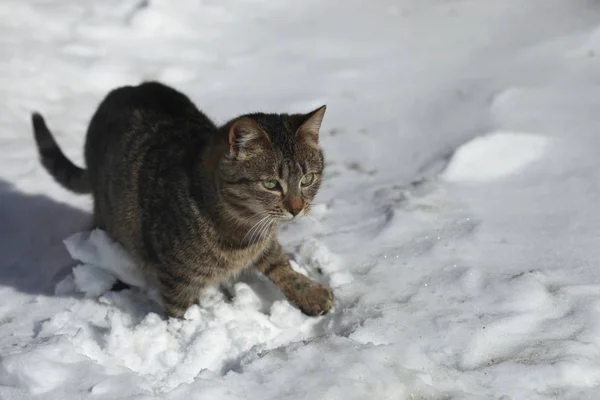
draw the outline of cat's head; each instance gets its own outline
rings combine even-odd
[[[244,115],[228,123],[224,128],[226,150],[219,167],[221,196],[232,214],[249,223],[253,224],[265,219],[263,223],[289,219],[308,213],[312,201],[320,186],[324,164],[323,153],[319,146],[319,130],[327,107],[323,106],[307,114],[264,114],[260,113]]]

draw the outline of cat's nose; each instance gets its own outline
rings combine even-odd
[[[290,199],[287,205],[288,210],[294,217],[296,216],[303,210],[304,206],[303,201],[300,199]]]

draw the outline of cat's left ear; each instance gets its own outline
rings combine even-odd
[[[307,114],[305,121],[301,124],[296,133],[299,140],[305,141],[311,145],[318,146],[319,138],[319,132],[325,113],[326,109],[326,105],[324,105]]]

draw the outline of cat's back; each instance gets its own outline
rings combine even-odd
[[[92,129],[95,125],[101,125],[104,120],[112,121],[121,119],[130,123],[132,117],[137,118],[141,117],[150,121],[172,121],[193,119],[198,120],[204,120],[212,124],[208,118],[200,112],[191,100],[184,94],[173,88],[158,82],[145,82],[136,86],[126,86],[115,89],[108,93],[99,106],[90,124]]]
[[[173,88],[158,82],[145,82],[137,86],[129,86],[117,89],[107,96],[107,102],[111,102],[110,96],[114,95],[116,106],[122,109],[124,107],[130,110],[137,110],[146,114],[146,117],[154,117],[171,119],[186,118],[197,118],[202,115],[190,99],[184,94]]]
[[[115,89],[108,93],[99,106],[92,119],[88,128],[85,150],[87,163],[92,169],[99,164],[104,164],[110,158],[130,151],[132,146],[144,148],[150,146],[184,147],[193,142],[209,140],[217,130],[216,125],[198,109],[186,95],[173,88],[158,82],[145,82],[136,86],[126,86]]]
[[[149,82],[134,86],[121,87],[110,92],[101,103],[91,121],[85,146],[86,162],[95,200],[95,213],[97,221],[112,237],[131,251],[141,247],[142,214],[161,215],[147,199],[152,199],[158,204],[157,208],[175,207],[176,200],[185,198],[187,173],[186,166],[187,156],[210,141],[217,129],[211,121],[201,113],[187,96],[172,88],[157,82]]]

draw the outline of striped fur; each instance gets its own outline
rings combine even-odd
[[[32,122],[34,130],[34,134],[41,162],[45,168],[59,184],[73,192],[81,194],[91,193],[91,188],[86,170],[80,168],[71,162],[64,154],[58,145],[47,127],[43,117],[38,113],[32,114]]]
[[[307,212],[320,184],[324,161],[318,142],[318,133],[325,110],[325,106],[307,114],[250,114],[235,118],[218,128],[186,96],[170,87],[154,82],[119,88],[109,93],[99,106],[88,127],[85,146],[86,170],[76,167],[62,153],[40,115],[33,114],[34,131],[43,165],[60,184],[77,193],[92,192],[94,199],[94,215],[96,224],[127,249],[144,271],[158,280],[167,314],[171,316],[182,316],[187,308],[198,300],[204,286],[221,282],[250,266],[262,272],[274,282],[290,300],[309,316],[324,313],[331,308],[333,296],[329,289],[292,270],[287,256],[276,239],[276,228],[281,222]]]

